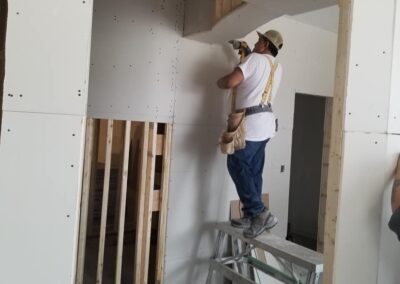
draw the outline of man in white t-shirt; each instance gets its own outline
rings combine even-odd
[[[229,74],[218,80],[217,84],[219,88],[225,89],[236,88],[236,110],[246,109],[245,127],[246,131],[245,137],[246,145],[244,149],[235,151],[233,155],[228,155],[227,162],[228,170],[235,184],[238,194],[243,205],[244,217],[240,219],[235,219],[231,221],[232,226],[243,228],[243,235],[247,238],[254,238],[277,224],[278,220],[262,202],[262,176],[264,165],[266,143],[275,135],[277,128],[277,122],[272,111],[272,107],[282,76],[282,67],[274,60],[283,45],[282,37],[278,31],[270,30],[263,34],[258,32],[259,40],[255,45],[252,53]],[[275,69],[269,101],[263,107],[259,107],[272,69]]]

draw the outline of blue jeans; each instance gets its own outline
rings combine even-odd
[[[235,151],[235,153],[227,156],[227,165],[229,173],[236,187],[237,192],[243,205],[243,210],[246,216],[253,217],[257,215],[266,208],[262,201],[262,175],[264,166],[265,152],[265,147],[269,140],[270,139],[263,141],[246,141],[246,147],[241,150]]]

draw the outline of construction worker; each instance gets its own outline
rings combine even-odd
[[[244,149],[238,150],[227,157],[227,167],[243,206],[244,218],[231,220],[232,226],[243,228],[243,235],[247,238],[254,238],[277,224],[278,220],[262,202],[262,175],[264,166],[265,152],[266,145],[275,134],[277,130],[277,123],[271,107],[279,87],[282,75],[282,66],[274,60],[283,45],[283,40],[281,34],[273,29],[262,34],[257,32],[259,37],[251,54],[229,74],[221,78],[217,82],[218,87],[222,89],[236,88],[236,96],[235,103],[237,111],[246,109],[245,127],[246,131],[245,136],[246,145]],[[268,81],[273,72],[272,87],[267,107],[261,106],[261,111],[248,116],[247,109],[260,106]]]
[[[400,154],[399,156],[395,174],[395,178],[392,189],[391,201],[391,205],[393,214],[389,222],[389,227],[392,231],[396,233],[399,240],[400,240]]]

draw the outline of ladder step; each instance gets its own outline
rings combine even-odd
[[[229,235],[242,240],[276,256],[289,261],[317,274],[323,272],[323,256],[322,254],[296,244],[288,241],[266,231],[255,239],[247,239],[243,237],[242,230],[231,226],[229,222],[215,224],[217,229],[224,232]]]

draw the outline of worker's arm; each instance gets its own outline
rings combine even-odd
[[[400,156],[399,154],[395,175],[395,179],[393,184],[392,193],[391,203],[393,213],[396,209],[400,208]]]
[[[237,86],[243,81],[244,77],[242,72],[240,68],[236,67],[231,73],[219,79],[217,82],[218,87],[222,89],[228,89],[233,88]]]

